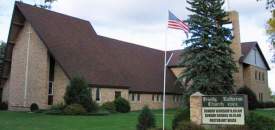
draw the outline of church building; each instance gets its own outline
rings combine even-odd
[[[3,90],[2,100],[8,102],[9,110],[29,110],[29,106],[33,103],[37,103],[40,108],[45,109],[54,104],[62,102],[66,87],[73,76],[80,74],[85,78],[91,88],[92,98],[100,104],[109,101],[113,101],[117,97],[122,97],[130,101],[131,110],[140,110],[145,104],[149,105],[151,109],[161,109],[163,102],[163,73],[164,51],[159,50],[121,41],[98,35],[91,25],[89,21],[84,20],[18,2],[16,2],[14,9],[6,48],[2,73],[0,90]],[[257,42],[240,43],[240,36],[238,16],[238,12],[231,12],[230,17],[234,30],[234,37],[232,47],[235,52],[234,56],[239,72],[234,74],[237,88],[246,85],[252,89],[257,95],[259,101],[269,100],[268,87],[268,75],[267,71],[270,69],[261,51]],[[166,108],[169,109],[177,108],[183,105],[181,84],[175,82],[179,73],[185,68],[176,66],[179,62],[178,56],[182,50],[168,51],[168,56],[174,52],[174,55],[167,67],[166,90]]]

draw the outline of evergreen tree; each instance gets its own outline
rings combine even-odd
[[[2,69],[4,60],[4,56],[5,52],[6,44],[4,41],[0,41],[0,45],[1,43],[0,48],[0,74],[2,74]]]
[[[79,75],[72,77],[72,78],[69,85],[67,85],[64,97],[65,104],[68,105],[75,104],[79,104],[83,106],[88,112],[94,111],[96,110],[96,106],[95,102],[92,101],[92,97],[91,92],[86,81],[83,76],[80,76]]]
[[[233,36],[231,32],[232,30],[221,26],[228,23],[228,19],[224,19],[230,14],[221,8],[224,3],[224,0],[186,0],[191,6],[191,8],[186,7],[189,11],[193,12],[185,22],[187,22],[189,27],[192,34],[191,38],[183,42],[188,46],[183,51],[180,56],[181,61],[179,66],[184,66],[185,69],[181,72],[179,76],[178,81],[182,81],[183,85],[185,89],[185,98],[189,103],[189,96],[194,93],[198,91],[204,94],[209,95],[213,94],[217,95],[224,94],[229,94],[234,93],[233,85],[234,86],[233,72],[237,72],[237,68],[231,55],[234,53],[230,46]]]
[[[155,116],[151,111],[148,105],[149,104],[147,104],[143,106],[142,110],[139,115],[138,118],[138,122],[136,126],[136,129],[139,130],[147,130],[151,128],[155,128],[156,126],[156,121]]]

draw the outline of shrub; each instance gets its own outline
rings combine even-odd
[[[266,103],[265,101],[266,107],[267,108],[274,108],[275,106],[275,102],[271,101],[267,101]]]
[[[116,111],[120,112],[125,113],[129,112],[131,108],[130,105],[129,101],[123,98],[119,97],[115,99],[114,103],[116,107]]]
[[[100,110],[95,112],[85,114],[87,115],[98,116],[109,115],[111,113],[105,110]]]
[[[249,110],[253,110],[257,108],[258,106],[258,102],[256,94],[249,88],[247,86],[243,86],[245,87],[240,87],[242,88],[238,89],[237,94],[246,94],[248,98],[248,104]]]
[[[177,126],[179,122],[184,121],[190,121],[190,110],[187,108],[181,108],[179,109],[178,109],[174,116],[174,118],[172,122],[172,127],[174,130]]]
[[[30,109],[32,112],[39,109],[38,105],[36,103],[32,103],[30,107]]]
[[[0,102],[0,110],[7,110],[8,108],[8,104],[5,102]]]
[[[181,121],[183,122],[179,122],[175,130],[204,130],[206,129],[202,126],[194,123],[190,121]]]
[[[52,115],[64,115],[64,111],[62,110],[48,110],[50,111],[46,111],[45,114]]]
[[[87,113],[85,112],[87,112],[85,108],[81,107],[83,106],[79,104],[73,104],[69,105],[69,106],[65,108],[64,113],[67,115],[82,115]]]
[[[92,97],[89,87],[88,89],[88,85],[83,76],[73,76],[71,80],[69,85],[67,85],[64,97],[65,104],[67,105],[76,104],[80,104],[82,106],[89,112],[93,111],[95,103],[92,101]]]
[[[260,115],[254,112],[250,112],[247,118],[246,119],[246,123],[250,130],[273,130],[274,126],[275,128],[275,123],[274,119]]]
[[[96,101],[92,101],[91,104],[88,105],[87,112],[94,112],[98,111],[100,107],[98,103]]]
[[[102,111],[103,110],[109,111],[108,112],[113,114],[114,113],[116,112],[116,107],[114,103],[115,102],[111,102],[110,101],[103,103],[103,105],[101,107]]]
[[[155,116],[151,111],[148,105],[146,104],[142,109],[142,110],[139,114],[138,118],[138,122],[136,126],[136,129],[139,130],[146,130],[150,128],[155,128],[156,126],[156,121]]]
[[[64,111],[66,107],[66,105],[62,102],[58,102],[58,103],[51,106],[50,109],[51,110],[60,110]]]
[[[265,107],[266,109],[266,103],[264,102],[259,102],[258,104],[258,108],[264,109]]]

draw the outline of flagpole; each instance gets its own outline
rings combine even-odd
[[[166,97],[165,99],[166,84],[166,66],[167,52],[167,36],[168,24],[168,20],[167,23],[166,33],[165,42],[165,49],[164,64],[164,74],[163,89],[163,130],[164,130],[165,126],[165,101]],[[169,17],[169,13],[167,16]]]

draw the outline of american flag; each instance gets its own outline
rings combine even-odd
[[[173,14],[169,11],[169,17],[168,24],[168,28],[183,30],[186,34],[186,35],[188,39],[188,35],[189,29],[188,25],[184,23],[184,22],[179,19]]]

